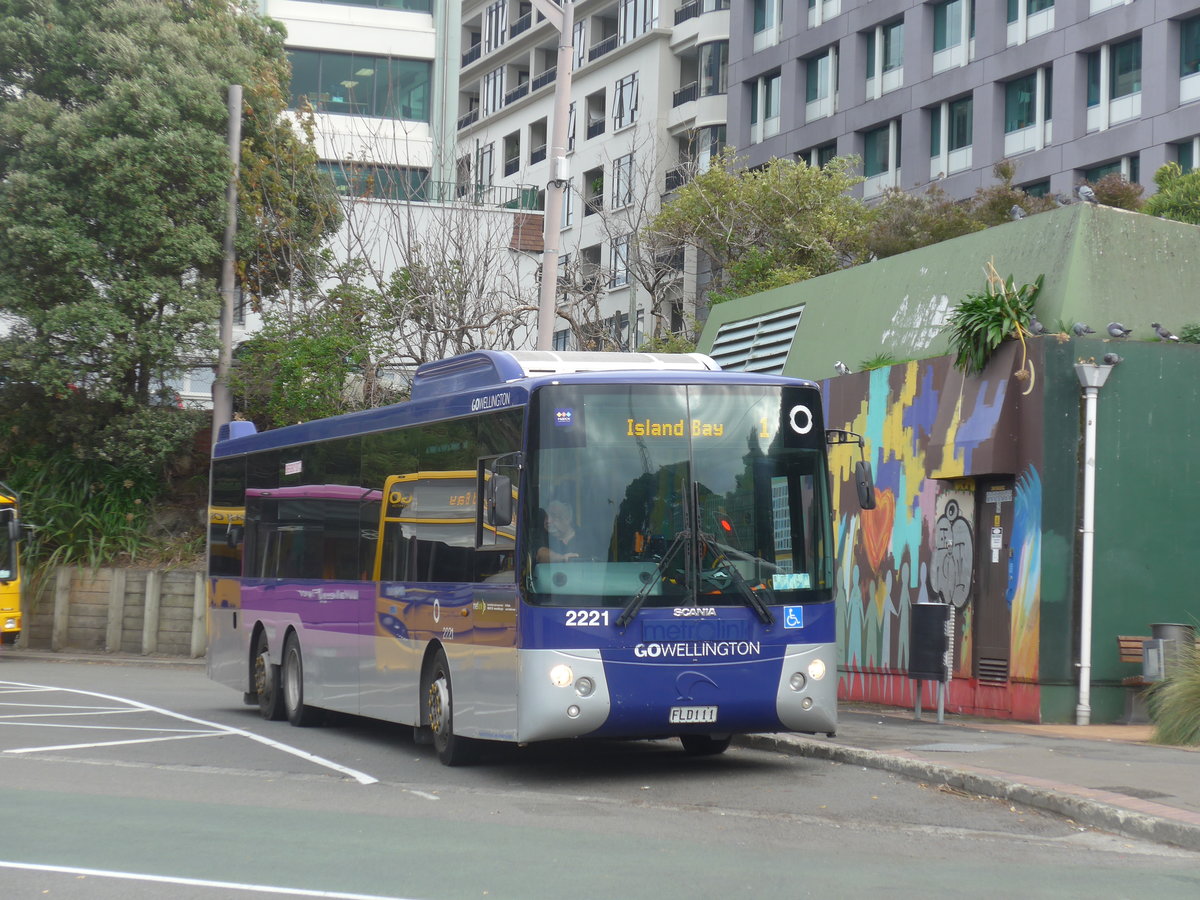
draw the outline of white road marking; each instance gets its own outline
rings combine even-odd
[[[199,737],[221,736],[221,732],[194,732],[185,734],[163,735],[158,737],[75,744],[8,749],[3,752],[13,754],[51,752],[56,751],[82,749],[162,742],[191,739]]]
[[[354,779],[362,784],[373,784],[379,781],[373,776],[323,758],[300,749],[245,730],[208,721],[129,699],[101,693],[74,689],[58,688],[15,682],[0,682],[0,687],[4,686],[23,689],[60,690],[73,694],[95,698],[158,714],[212,729],[215,734],[240,736],[272,748],[306,760]],[[26,748],[20,752],[37,752],[38,748]],[[39,748],[45,751],[52,748]]]
[[[97,877],[187,886],[208,887],[257,893],[304,897],[331,898],[335,900],[414,900],[394,896],[314,890],[268,885],[262,885],[126,872],[101,870],[76,867],[12,862],[0,860],[0,868],[73,875],[87,877]]]

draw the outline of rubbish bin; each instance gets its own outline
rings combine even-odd
[[[1179,662],[1181,656],[1190,655],[1194,651],[1195,643],[1195,630],[1193,625],[1170,623],[1160,623],[1151,625],[1153,639],[1162,641],[1163,667],[1165,674],[1170,675]]]

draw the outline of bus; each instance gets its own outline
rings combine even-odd
[[[16,643],[22,628],[20,544],[23,534],[19,518],[19,500],[17,492],[0,481],[0,644],[11,645]]]
[[[267,719],[307,725],[329,710],[410,725],[447,766],[469,762],[484,741],[523,743],[574,738],[677,739],[690,755],[720,754],[736,734],[767,731],[833,733],[837,726],[834,573],[828,442],[845,443],[847,432],[824,432],[820,393],[812,381],[725,371],[704,355],[481,351],[419,366],[405,403],[259,433],[246,421],[223,426],[213,449],[210,510],[223,510],[227,527],[210,529],[208,676],[237,690]]]

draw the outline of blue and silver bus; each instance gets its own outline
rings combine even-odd
[[[406,724],[450,766],[468,761],[481,739],[522,743],[571,738],[679,738],[688,754],[720,754],[735,734],[768,731],[833,733],[837,723],[833,548],[827,440],[818,387],[798,379],[724,371],[700,354],[621,354],[481,351],[419,367],[406,403],[258,433],[249,422],[224,426],[213,455],[210,507],[235,512],[210,529],[208,673],[241,692],[265,717],[305,725],[330,710]]]

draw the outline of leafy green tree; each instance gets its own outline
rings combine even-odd
[[[69,391],[86,400],[93,428],[102,427],[121,409],[150,405],[161,382],[197,358],[210,357],[216,316],[228,162],[226,146],[226,92],[228,83],[246,84],[245,154],[248,160],[240,241],[244,255],[259,261],[283,244],[318,242],[337,225],[336,203],[315,177],[301,184],[294,175],[314,170],[315,158],[280,115],[287,69],[280,30],[248,9],[219,0],[0,0],[0,307],[11,327],[0,341],[0,377],[49,402]],[[259,296],[294,287],[294,275],[279,263],[256,266],[250,286]],[[268,163],[283,154],[295,169],[272,184]],[[54,433],[57,424],[52,405],[37,422]],[[74,420],[71,434],[85,437],[88,423]]]
[[[887,189],[881,201],[872,209],[872,222],[867,243],[869,249],[876,258],[884,258],[982,229],[987,226],[971,215],[970,204],[953,200],[936,183],[923,194],[910,193],[898,188]]]
[[[1153,177],[1158,189],[1156,193],[1146,200],[1142,211],[1147,214],[1192,224],[1200,225],[1200,169],[1184,174],[1178,163],[1172,162],[1160,167]]]
[[[649,229],[669,242],[694,246],[709,258],[716,275],[709,299],[718,302],[835,271],[863,257],[870,214],[862,203],[847,192],[863,179],[851,173],[855,159],[838,157],[819,169],[791,159],[776,158],[759,169],[738,168],[737,159],[729,150],[705,171],[681,187],[654,219]]]

